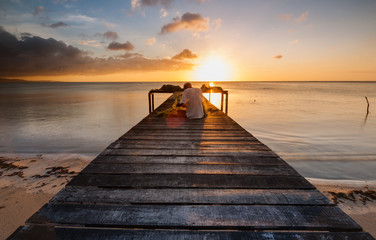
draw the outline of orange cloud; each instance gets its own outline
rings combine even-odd
[[[183,14],[181,18],[177,17],[178,18],[174,18],[172,22],[164,25],[161,29],[160,35],[161,34],[165,34],[178,31],[182,29],[185,30],[191,30],[195,32],[203,31],[207,31],[208,30],[209,18],[203,18],[200,14],[188,13],[190,12]]]
[[[283,56],[279,54],[275,56],[274,55],[273,59],[282,59]]]
[[[146,40],[146,44],[149,46],[152,46],[156,41],[156,40],[154,37]]]
[[[192,53],[189,49],[184,49],[182,52],[174,56],[172,59],[178,60],[189,59],[197,58],[197,55]]]

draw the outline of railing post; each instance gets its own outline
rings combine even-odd
[[[149,111],[149,115],[151,112],[151,94],[149,91],[148,96],[148,102],[149,104],[148,103]]]
[[[226,91],[225,95],[226,93],[226,107],[225,112],[227,116],[228,112],[228,92]]]
[[[154,111],[154,93],[152,93],[152,111]]]
[[[222,90],[221,95],[221,111],[223,111],[223,101],[224,95]]]

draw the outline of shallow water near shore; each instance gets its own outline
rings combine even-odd
[[[376,180],[376,100],[376,82],[224,82],[216,83],[229,91],[229,116],[286,160],[304,176],[314,178],[360,180]],[[148,105],[147,94],[150,89],[161,87],[164,83],[16,83],[10,84],[0,84],[0,155],[38,154],[77,154],[94,156],[144,118],[148,113]],[[156,94],[156,106],[163,102],[170,94]],[[366,102],[364,96],[368,97],[370,104],[370,113],[366,115]],[[218,107],[220,102],[218,96],[213,95],[212,99]],[[194,87],[200,87],[202,83],[193,83]]]

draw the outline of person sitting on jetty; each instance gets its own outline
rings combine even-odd
[[[202,101],[202,93],[201,89],[197,88],[192,88],[192,84],[188,82],[184,84],[184,91],[182,95],[182,98],[178,106],[181,106],[186,107],[186,117],[190,119],[198,119],[204,117],[204,111]]]

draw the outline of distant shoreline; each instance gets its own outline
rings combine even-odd
[[[93,82],[87,81],[80,82],[80,81],[75,82],[67,81],[44,80],[32,80],[18,79],[4,78],[0,78],[0,84],[3,83],[82,83],[136,83],[177,83],[181,84],[185,82],[186,81],[168,81],[164,82],[158,81],[147,81],[143,82],[137,81],[124,81],[120,82],[94,81]],[[336,80],[335,81],[331,80],[327,81],[323,80],[311,81],[265,81],[261,80],[249,81],[218,81],[212,80],[218,85],[220,85],[220,83],[245,83],[254,82],[261,83],[259,82],[276,83],[295,83],[293,82],[300,83],[345,83],[343,82],[350,83],[376,83],[376,80],[365,81],[363,80],[356,81]],[[192,83],[205,83],[210,82],[212,81],[207,80],[209,81],[192,81]]]

